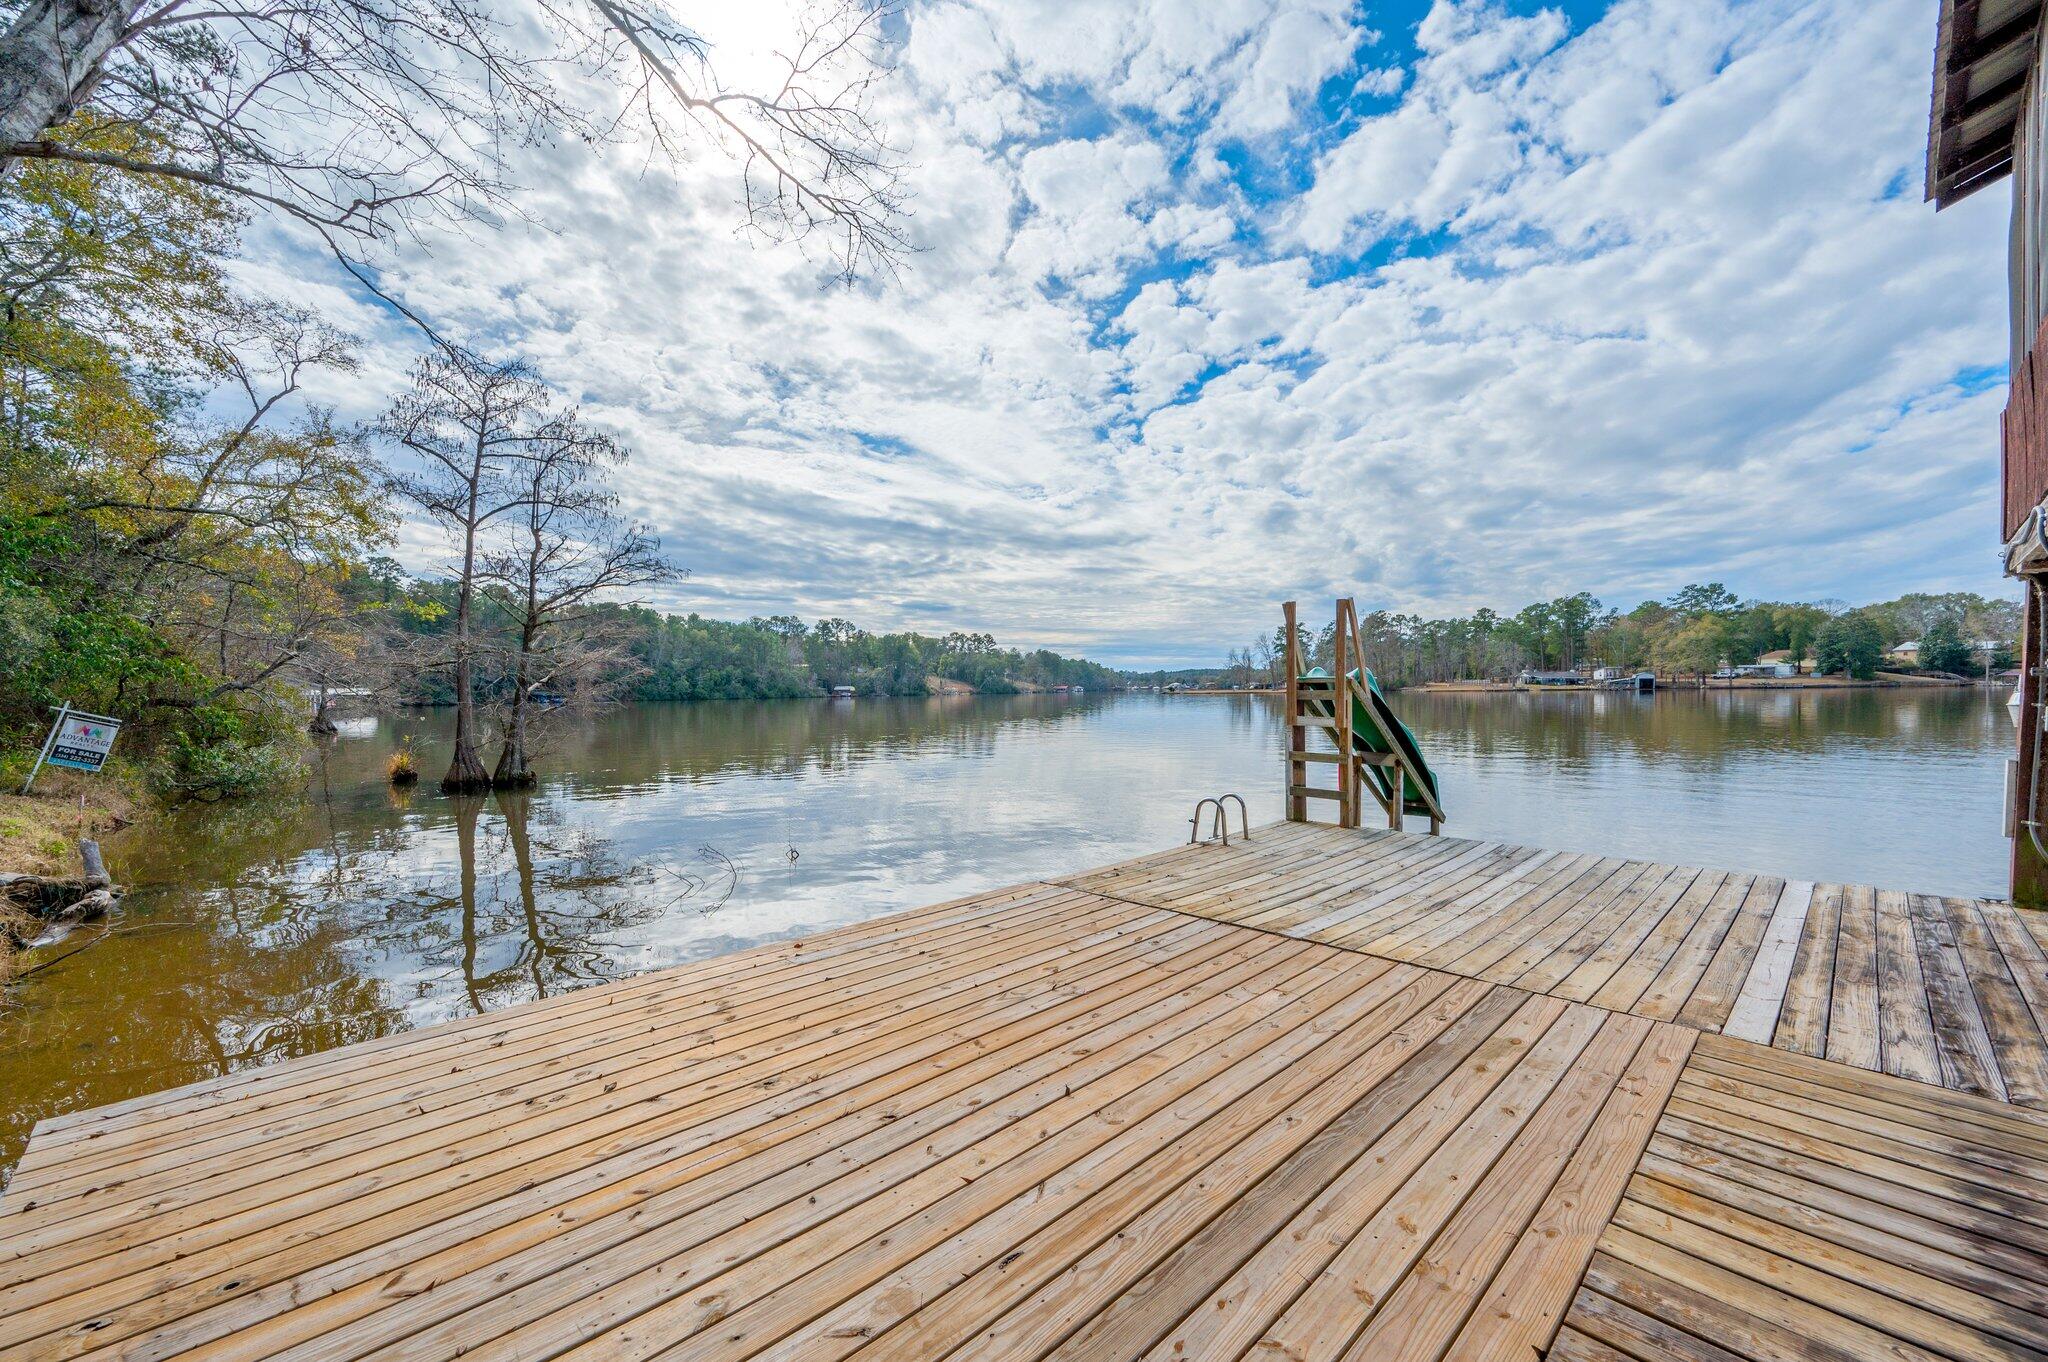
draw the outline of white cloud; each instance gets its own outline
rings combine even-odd
[[[478,241],[439,241],[396,262],[393,283],[460,335],[523,353],[637,449],[627,500],[693,573],[669,603],[727,615],[792,608],[890,626],[989,628],[1008,638],[1128,656],[1209,656],[1267,626],[1274,601],[1354,590],[1372,604],[1426,611],[1501,606],[1584,587],[1621,604],[1711,576],[1754,594],[1870,598],[1917,586],[1991,588],[1998,365],[2002,356],[2002,213],[1995,190],[1937,218],[1918,198],[1931,27],[1922,0],[1623,0],[1576,32],[1548,9],[1441,0],[1410,30],[1342,3],[988,3],[912,7],[888,110],[914,160],[916,256],[900,286],[830,290],[802,256],[736,238],[731,167],[708,147],[672,173],[620,152],[549,151],[528,177],[527,219]],[[403,372],[407,335],[363,310],[371,364],[328,398],[367,415]],[[262,235],[251,277],[302,290],[306,258]],[[740,44],[770,42],[777,26],[752,11]]]

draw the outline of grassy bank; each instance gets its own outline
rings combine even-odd
[[[77,843],[83,838],[98,838],[139,818],[143,801],[118,775],[91,776],[50,769],[38,777],[34,795],[0,794],[0,872],[62,878],[80,874]],[[0,897],[0,986],[13,979],[18,948],[41,931],[41,920],[22,907]],[[19,775],[7,781],[8,791],[19,789]]]

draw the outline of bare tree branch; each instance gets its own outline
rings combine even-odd
[[[481,0],[27,0],[0,39],[0,177],[25,160],[63,160],[219,189],[313,226],[359,280],[365,244],[417,232],[427,221],[478,222],[514,208],[510,166],[518,148],[566,140],[595,145],[641,136],[662,154],[680,159],[696,139],[723,145],[738,161],[745,225],[764,240],[823,246],[839,278],[895,273],[910,248],[900,226],[908,209],[903,160],[876,122],[871,95],[884,67],[886,8],[875,0],[826,0],[802,22],[774,89],[732,89],[720,82],[705,41],[658,9],[629,0],[540,0],[548,40],[541,44]],[[125,155],[85,143],[65,129],[82,112],[102,126],[147,128],[156,156]]]

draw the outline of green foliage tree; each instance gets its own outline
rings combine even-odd
[[[1822,674],[1847,675],[1855,679],[1869,679],[1874,676],[1882,660],[1884,641],[1879,625],[1870,615],[1861,610],[1833,617],[1821,628],[1816,641],[1816,671]]]
[[[345,585],[352,565],[380,541],[382,514],[375,465],[357,439],[317,408],[285,419],[310,372],[351,367],[346,341],[301,310],[257,304],[235,292],[218,265],[239,221],[231,203],[190,184],[136,180],[90,164],[27,165],[0,183],[0,601],[0,727],[19,732],[40,725],[43,707],[59,699],[121,715],[129,724],[126,750],[151,756],[163,787],[190,795],[228,794],[272,781],[289,768],[296,684],[354,630]],[[147,132],[133,126],[79,127],[79,137],[147,154]]]
[[[1621,668],[1652,666],[1691,675],[1784,649],[1800,660],[1812,654],[1829,620],[1850,613],[1838,602],[1743,602],[1719,582],[1688,586],[1668,601],[1644,601],[1625,612],[1604,609],[1588,592],[1536,602],[1507,617],[1485,607],[1466,617],[1433,619],[1383,610],[1362,616],[1368,662],[1386,683],[1396,685],[1470,677],[1509,677],[1523,667],[1553,668],[1590,662]],[[1878,631],[1881,644],[1894,641],[1892,621],[1942,615],[1959,620],[1966,639],[1989,638],[2009,652],[2018,632],[2017,604],[1964,595],[1910,596],[1863,607],[1857,614]],[[1317,662],[1328,665],[1328,633],[1318,641]]]
[[[1702,613],[1686,621],[1661,639],[1653,654],[1657,665],[1674,674],[1706,674],[1720,667],[1727,657],[1728,627],[1725,621],[1711,613]]]
[[[1773,628],[1783,641],[1782,646],[1793,653],[1795,660],[1803,659],[1809,654],[1820,631],[1830,618],[1827,612],[1817,605],[1805,604],[1786,604],[1771,607]]]
[[[1674,593],[1669,603],[1670,610],[1691,618],[1707,614],[1731,614],[1740,604],[1738,597],[1719,582],[1689,585]]]
[[[1558,647],[1558,657],[1563,667],[1570,669],[1578,664],[1588,631],[1600,617],[1601,603],[1588,592],[1582,591],[1572,595],[1555,599],[1548,604],[1547,613],[1554,629]]]
[[[1972,666],[1972,651],[1955,618],[1942,616],[1931,623],[1921,638],[1918,661],[1920,667],[1934,671],[1955,674],[1968,673]]]

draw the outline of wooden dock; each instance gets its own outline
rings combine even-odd
[[[1341,831],[1310,824],[1281,824],[1242,844],[1183,848],[1062,880],[1076,888],[1373,954],[2026,1105],[2048,1106],[2047,916],[1983,901],[1804,882],[1442,837]]]
[[[0,1208],[0,1359],[1121,1359],[2048,1359],[2048,921],[1998,905],[1427,837],[1281,824],[1232,847],[1200,846],[929,908],[43,1122]]]

